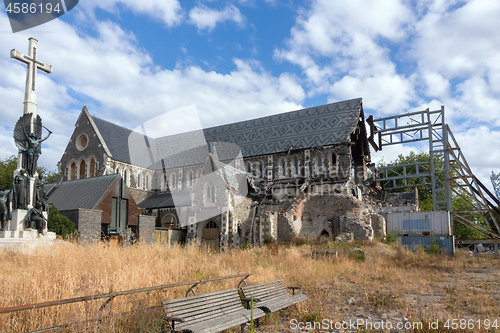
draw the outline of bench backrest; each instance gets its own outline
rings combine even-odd
[[[252,294],[254,298],[259,298],[262,302],[269,300],[279,297],[290,296],[290,294],[287,290],[282,280],[277,280],[279,281],[274,281],[266,283],[255,285],[246,286],[242,287],[243,292],[246,297],[251,297]]]
[[[187,297],[171,300],[166,300],[162,302],[167,317],[180,317],[186,322],[176,324],[176,327],[180,328],[184,325],[191,324],[215,318],[222,317],[235,312],[243,310],[243,306],[237,289],[231,289],[218,292]]]

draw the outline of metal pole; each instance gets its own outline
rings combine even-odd
[[[431,116],[429,112],[429,109],[426,109],[425,112],[427,116],[428,129],[429,149],[429,156],[430,160],[429,163],[430,167],[431,183],[431,189],[433,205],[433,210],[436,211],[437,209],[436,194],[437,196],[436,189],[436,180],[435,169],[434,158],[433,135],[433,130],[432,125]]]

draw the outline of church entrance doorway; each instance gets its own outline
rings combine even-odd
[[[219,248],[220,244],[220,238],[219,227],[217,223],[213,220],[209,220],[205,225],[202,230],[202,244],[207,246],[211,248]]]

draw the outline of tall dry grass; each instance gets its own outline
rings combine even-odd
[[[244,273],[253,273],[247,282],[251,284],[283,279],[287,285],[300,285],[309,300],[271,317],[270,322],[278,322],[286,327],[287,320],[294,318],[304,321],[313,321],[325,318],[336,320],[346,320],[338,310],[338,303],[352,295],[360,295],[364,307],[405,307],[403,300],[405,294],[428,292],[429,288],[443,280],[445,275],[451,273],[459,274],[472,267],[498,267],[498,262],[487,258],[471,258],[461,253],[453,258],[430,256],[423,253],[416,253],[375,243],[362,246],[366,252],[365,260],[352,255],[352,245],[330,243],[296,246],[280,246],[277,254],[265,247],[219,253],[208,249],[194,246],[180,247],[149,246],[111,247],[101,245],[81,245],[69,243],[46,248],[40,248],[31,254],[8,251],[0,252],[0,308],[146,287]],[[180,287],[162,291],[117,297],[100,311],[104,299],[0,315],[0,332],[24,332],[71,322],[85,321],[97,317],[159,304],[161,299],[182,297],[188,287]],[[66,328],[68,332],[95,332],[99,325],[102,332],[143,331],[157,331],[163,328],[162,315],[160,310],[107,319],[99,323],[88,323]],[[467,302],[477,305],[477,311],[487,314],[500,313],[500,308],[484,293],[453,293],[449,288],[454,303]],[[236,287],[239,279],[231,279],[201,284],[196,289],[197,294]],[[311,258],[311,246],[315,248],[338,248],[339,257]]]

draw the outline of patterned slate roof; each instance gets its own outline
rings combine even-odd
[[[128,146],[128,138],[132,130],[126,128],[107,121],[94,116],[91,116],[100,133],[109,149],[111,154],[114,159],[123,162],[130,163],[130,158]]]
[[[349,142],[351,133],[356,129],[362,109],[362,98],[350,100],[289,112],[208,128],[201,131],[195,131],[168,136],[155,139],[156,155],[156,161],[164,159],[167,168],[204,163],[208,154],[208,146],[200,146],[200,139],[204,136],[207,142],[220,142],[217,147],[217,152],[220,160],[232,160],[240,148],[243,157],[258,156],[286,151],[290,148],[308,148]],[[131,163],[128,148],[128,136],[132,131],[112,123],[93,117],[95,123],[109,148],[113,158],[120,161]]]
[[[292,147],[310,148],[349,141],[349,136],[356,128],[361,110],[361,98],[351,100],[314,107],[291,112],[282,113],[275,115],[209,128],[203,131],[208,142],[232,142],[240,147],[244,157],[263,155],[285,151]],[[219,152],[219,158],[224,161],[224,158]]]
[[[63,182],[59,185],[54,187],[48,194],[49,202],[53,203],[59,211],[78,209],[78,208],[89,209],[95,209],[103,199],[105,195],[117,181],[118,181],[122,178],[119,174],[114,174],[105,176],[88,178]]]

